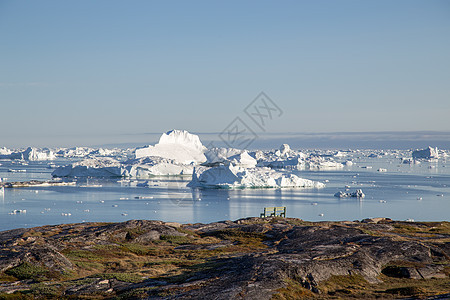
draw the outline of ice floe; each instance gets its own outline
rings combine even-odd
[[[204,167],[197,167],[192,177],[192,181],[187,185],[190,187],[215,188],[293,188],[297,187],[310,188],[318,188],[325,187],[323,183],[311,181],[311,180],[301,178],[293,174],[287,174],[268,168],[263,168],[259,167],[255,168],[245,168],[229,164],[210,168]]]
[[[357,189],[356,191],[352,193],[344,192],[340,191],[333,195],[336,197],[341,198],[355,197],[358,198],[364,198],[365,196],[365,195],[361,189]]]

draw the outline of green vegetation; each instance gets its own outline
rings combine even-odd
[[[50,238],[58,234],[59,251],[74,264],[74,269],[62,275],[48,269],[38,263],[24,262],[0,274],[0,282],[5,283],[29,279],[34,280],[23,291],[10,294],[0,294],[0,299],[59,299],[72,297],[62,294],[67,287],[90,285],[101,279],[112,279],[129,283],[139,283],[149,278],[170,284],[189,283],[195,282],[191,285],[173,286],[166,289],[155,287],[138,288],[118,295],[101,291],[80,297],[86,299],[99,299],[110,298],[125,299],[130,298],[167,297],[180,292],[200,288],[202,283],[196,283],[198,279],[228,264],[232,258],[255,254],[256,257],[280,251],[276,246],[290,235],[285,232],[296,226],[320,226],[324,229],[334,226],[357,228],[364,234],[375,236],[382,236],[404,241],[419,241],[430,248],[433,263],[444,269],[447,278],[409,279],[405,272],[405,268],[422,268],[426,265],[410,261],[392,261],[381,268],[382,272],[378,279],[378,283],[370,283],[361,275],[332,276],[327,280],[319,282],[317,288],[321,293],[313,293],[307,286],[302,278],[296,278],[295,272],[289,273],[284,280],[284,286],[280,288],[272,295],[272,299],[282,300],[289,299],[345,299],[349,298],[358,299],[376,298],[391,299],[406,297],[420,298],[450,292],[450,258],[440,250],[443,243],[449,242],[450,230],[450,222],[417,223],[399,222],[387,223],[378,228],[373,224],[328,222],[316,223],[306,222],[299,219],[279,218],[251,218],[239,221],[239,226],[232,226],[203,233],[181,228],[175,229],[186,236],[161,235],[158,240],[139,243],[139,236],[148,232],[139,227],[115,229],[95,242],[82,236],[79,229],[73,231],[68,225],[53,228],[47,232],[39,229],[31,229],[23,234],[23,244],[32,243],[38,239]],[[267,235],[276,226],[283,229],[279,234]],[[79,240],[73,238],[79,234],[83,238]],[[63,236],[61,232],[67,232],[68,236]],[[218,278],[208,278],[212,282]]]
[[[48,278],[46,276],[49,272],[49,270],[43,267],[36,265],[31,264],[27,262],[25,262],[13,268],[12,268],[5,271],[5,274],[8,275],[13,276],[18,279],[23,280],[28,279],[32,279],[36,281],[42,281]]]
[[[286,286],[277,290],[277,293],[273,295],[271,299],[276,300],[284,300],[305,299],[310,299],[315,297],[315,294],[309,290],[303,287],[298,281],[290,279],[285,279]]]
[[[192,241],[191,238],[190,238],[186,236],[181,236],[165,235],[161,235],[160,238],[160,240],[168,242],[173,245],[181,245],[190,243]]]
[[[135,273],[107,273],[103,274],[97,274],[90,276],[95,278],[110,279],[115,279],[120,281],[134,283],[141,282],[143,279],[143,277]]]

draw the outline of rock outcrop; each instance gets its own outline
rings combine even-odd
[[[182,224],[157,221],[133,220],[122,223],[88,223],[48,226],[0,232],[0,295],[10,293],[59,298],[95,296],[101,298],[120,297],[138,299],[271,299],[275,294],[282,298],[350,297],[370,298],[374,297],[393,298],[400,296],[423,297],[445,294],[450,282],[450,226],[449,222],[429,223],[399,222],[381,218],[359,222],[332,222],[310,223],[298,219],[262,218],[250,218],[233,221],[227,221],[208,224]]]

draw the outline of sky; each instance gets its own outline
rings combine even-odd
[[[158,133],[173,129],[183,129],[193,132],[221,132],[237,118],[254,131],[270,133],[300,132],[304,133],[396,131],[450,131],[450,1],[379,0],[375,1],[171,1],[111,1],[20,1],[0,0],[0,147],[45,146],[65,146],[144,141],[146,133]],[[260,128],[246,113],[246,107],[263,91],[280,110]]]

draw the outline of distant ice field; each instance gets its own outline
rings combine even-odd
[[[325,183],[327,187],[320,189],[286,188],[282,189],[193,189],[185,187],[192,177],[154,177],[148,180],[112,178],[108,179],[94,178],[76,178],[76,186],[45,187],[5,189],[4,194],[0,193],[0,230],[54,224],[97,221],[116,222],[132,219],[145,219],[181,222],[186,223],[209,222],[258,216],[267,206],[287,206],[287,217],[295,217],[310,221],[337,220],[359,220],[371,217],[387,217],[398,220],[413,219],[417,221],[450,221],[450,160],[444,158],[431,162],[424,161],[419,164],[404,164],[398,156],[388,155],[373,158],[353,153],[351,158],[354,164],[338,170],[316,171],[291,171],[299,177]],[[34,179],[45,180],[51,179],[50,163],[56,165],[67,165],[67,160],[23,162],[7,160],[0,160],[0,177],[12,181],[22,181]],[[332,195],[339,191],[345,191],[346,187],[351,192],[361,188],[367,197],[362,199],[352,198],[337,198]],[[349,157],[343,157],[335,160],[344,162]],[[145,187],[138,185],[147,182]],[[11,213],[17,210],[22,212]]]

